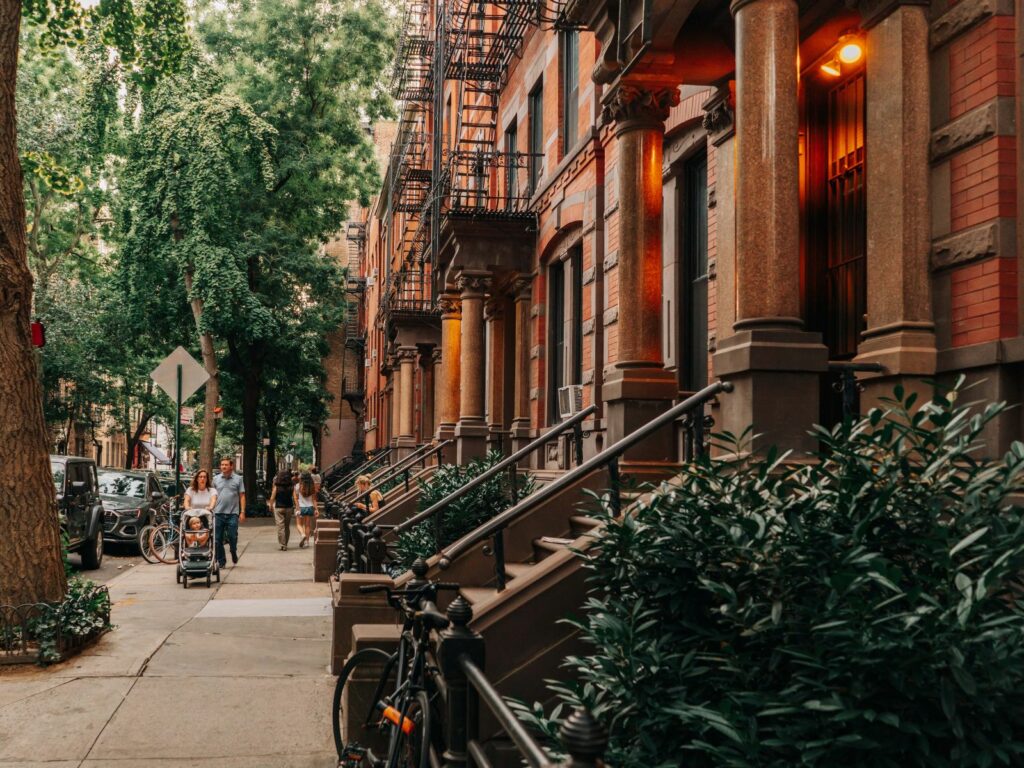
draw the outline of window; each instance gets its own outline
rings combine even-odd
[[[558,390],[565,385],[565,284],[564,263],[560,260],[554,260],[549,267],[548,282],[549,363],[548,368],[548,416],[549,424],[555,424],[559,421],[558,400]]]
[[[541,80],[529,95],[528,104],[528,120],[529,140],[528,149],[529,154],[528,161],[529,192],[532,194],[538,187],[543,167],[544,140],[543,135],[543,84]]]
[[[506,182],[506,194],[509,201],[515,200],[518,196],[518,185],[519,160],[516,154],[518,150],[518,144],[517,125],[514,119],[505,131],[504,148],[507,155]]]
[[[577,30],[566,30],[561,33],[561,65],[562,87],[562,147],[563,155],[568,153],[574,147],[578,137],[579,87],[579,60],[578,55],[579,35]]]
[[[686,163],[683,170],[682,233],[682,310],[685,318],[680,383],[685,391],[697,391],[708,384],[708,264],[707,155],[703,152]]]
[[[582,384],[583,360],[583,337],[582,328],[583,306],[582,253],[582,245],[576,245],[570,253],[569,263],[571,274],[570,318],[572,338],[571,343],[571,384]]]

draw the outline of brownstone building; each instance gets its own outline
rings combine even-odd
[[[763,441],[810,449],[809,425],[839,419],[842,368],[857,367],[861,410],[901,382],[919,390],[962,373],[980,383],[976,396],[1018,402],[1024,343],[1020,282],[1024,204],[1021,199],[1022,41],[1020,0],[845,0],[645,0],[487,3],[409,0],[393,85],[402,113],[380,195],[367,215],[362,270],[365,281],[365,437],[367,449],[391,445],[403,451],[435,438],[454,439],[458,461],[525,441],[559,419],[558,391],[578,385],[583,405],[598,404],[586,450],[609,444],[716,377],[736,386],[711,407],[718,427],[738,432],[752,423]],[[1006,415],[989,436],[993,453],[1022,436],[1021,410]],[[534,464],[564,468],[567,452],[555,444]],[[646,458],[674,459],[673,445],[651,445]]]

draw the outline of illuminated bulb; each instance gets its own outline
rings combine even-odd
[[[858,42],[852,41],[842,45],[838,53],[840,61],[847,64],[853,64],[859,61],[863,55],[863,46]]]
[[[841,76],[841,66],[838,59],[833,59],[821,65],[821,71],[832,77],[837,77]]]

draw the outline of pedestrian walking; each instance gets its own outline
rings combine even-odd
[[[299,544],[300,548],[305,547],[312,533],[315,519],[319,515],[315,489],[312,477],[309,472],[303,472],[294,490],[294,503],[298,510],[296,521],[300,533],[303,537]]]
[[[322,477],[317,466],[313,466],[310,471],[314,486],[314,492],[318,497],[322,486]]]
[[[216,520],[216,557],[218,564],[222,567],[226,566],[225,539],[229,546],[233,564],[238,562],[237,544],[239,523],[245,521],[246,498],[243,479],[234,472],[234,460],[225,456],[220,462],[220,475],[214,479],[214,490],[216,494],[214,509]]]
[[[285,470],[278,473],[275,478],[270,498],[270,502],[274,515],[281,552],[287,550],[290,537],[290,529],[294,512],[294,480],[291,472]]]
[[[200,469],[193,477],[191,482],[184,495],[184,506],[186,510],[193,509],[212,510],[216,500],[216,491],[210,486],[210,472],[205,469]]]

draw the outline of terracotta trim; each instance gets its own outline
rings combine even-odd
[[[945,45],[987,19],[996,15],[1014,15],[1014,0],[962,0],[931,24],[930,49],[934,50]]]
[[[937,271],[970,263],[992,257],[1003,258],[1012,258],[1016,256],[1016,224],[1013,218],[1003,217],[934,240],[931,249],[931,270]]]
[[[1006,96],[999,96],[932,131],[930,151],[931,160],[933,164],[986,139],[996,136],[1015,136],[1014,98]]]

